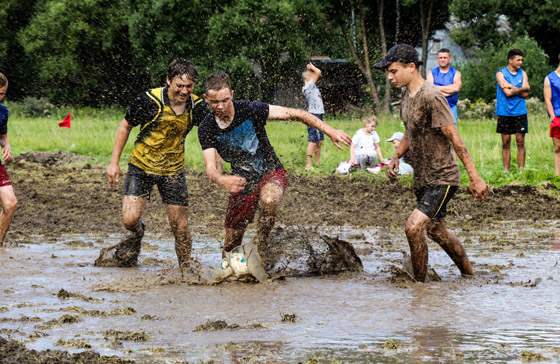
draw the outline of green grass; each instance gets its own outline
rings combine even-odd
[[[107,164],[110,159],[116,130],[125,113],[125,109],[100,109],[84,108],[75,110],[66,108],[56,110],[49,117],[35,118],[28,118],[9,104],[11,111],[8,136],[15,156],[23,152],[67,150],[70,137],[70,152],[92,157],[95,163]],[[518,174],[515,140],[512,144],[512,155],[511,172],[507,174],[503,172],[501,156],[501,138],[495,133],[496,119],[467,120],[461,118],[458,127],[459,133],[465,141],[479,173],[486,182],[493,185],[525,184],[534,185],[543,185],[549,182],[560,187],[560,177],[554,175],[553,148],[549,135],[549,122],[545,112],[529,113],[529,133],[526,138],[527,158],[525,172]],[[349,159],[349,150],[339,151],[327,137],[323,145],[320,167],[310,172],[304,171],[307,140],[307,130],[304,124],[297,122],[280,122],[276,121],[267,123],[268,134],[276,152],[290,173],[316,175],[327,175],[332,173],[341,161]],[[381,149],[385,158],[389,158],[394,152],[392,145],[386,141],[395,131],[405,131],[402,123],[396,115],[381,115],[377,131],[381,138]],[[186,167],[198,173],[204,173],[204,166],[196,129],[187,136],[185,147]],[[343,130],[351,136],[363,125],[361,119],[350,115],[334,116],[327,115],[324,120],[335,128]],[[121,158],[121,166],[125,167],[139,128],[134,128]],[[70,110],[72,113],[72,128],[59,128],[58,124]],[[367,176],[380,183],[386,178],[384,174],[376,176],[358,170],[355,174]],[[460,162],[462,173],[462,185],[468,185],[468,178]],[[411,183],[411,178],[403,178],[404,183]]]

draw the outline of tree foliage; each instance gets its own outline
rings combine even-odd
[[[71,0],[53,0],[37,3],[35,7],[36,12],[27,26],[19,34],[18,38],[25,51],[26,55],[34,61],[40,80],[32,80],[41,88],[33,91],[60,102],[78,105],[93,105],[117,103],[121,97],[130,91],[129,72],[131,66],[130,47],[126,22],[126,2],[122,0],[86,0],[78,2]]]
[[[543,91],[543,80],[545,75],[552,70],[548,64],[548,57],[540,48],[538,43],[533,39],[527,36],[523,36],[509,42],[500,43],[499,45],[490,45],[476,53],[475,59],[468,61],[462,66],[458,67],[462,73],[463,84],[460,93],[461,98],[466,98],[474,102],[479,99],[490,102],[496,98],[496,82],[495,75],[498,70],[502,69],[508,65],[507,52],[513,48],[517,48],[523,50],[524,54],[522,67],[527,73],[531,89],[529,97],[537,97],[542,99]]]

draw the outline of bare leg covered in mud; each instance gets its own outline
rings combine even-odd
[[[262,259],[266,262],[266,243],[269,235],[275,223],[276,217],[276,212],[283,195],[283,189],[275,183],[267,183],[262,189],[259,199],[259,215],[257,221],[257,231],[254,239],[254,243],[257,247]],[[228,252],[241,244],[247,225],[248,224],[235,228],[226,228],[226,236],[224,244],[224,251]]]
[[[189,267],[191,262],[192,240],[188,224],[188,206],[167,205],[168,219],[175,238],[175,249],[177,256],[180,269],[183,275],[185,271]]]
[[[16,210],[18,202],[15,196],[13,188],[10,184],[9,186],[0,187],[0,199],[2,203],[2,211],[0,214],[0,247],[4,246],[3,245],[6,234],[9,228]]]
[[[411,252],[411,259],[415,279],[419,282],[425,282],[428,269],[428,246],[424,232],[425,229],[429,237],[439,244],[442,248],[451,258],[458,267],[463,275],[475,275],[472,266],[463,247],[455,236],[446,229],[444,218],[440,218],[437,222],[431,222],[430,218],[416,208],[408,219],[406,223],[405,229]]]
[[[437,222],[428,224],[427,230],[428,236],[441,246],[441,247],[449,256],[457,266],[463,275],[471,276],[475,274],[465,250],[455,235],[448,231],[445,225],[445,218],[440,218]]]
[[[121,242],[113,246],[102,249],[99,257],[95,262],[95,266],[112,267],[125,267],[136,266],[141,247],[141,243],[144,233],[144,225],[141,219],[142,213],[146,202],[146,198],[133,196],[125,196],[123,199],[123,225],[130,232]]]

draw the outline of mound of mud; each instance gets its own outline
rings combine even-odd
[[[351,243],[338,238],[319,233],[316,229],[306,228],[298,226],[277,226],[271,234],[266,245],[260,247],[259,251],[264,262],[267,270],[271,276],[305,276],[338,274],[346,272],[361,272],[363,268],[362,262]]]
[[[61,165],[70,162],[81,161],[90,159],[90,158],[83,156],[71,153],[69,154],[65,151],[60,150],[55,153],[41,151],[35,152],[24,152],[14,159],[17,161],[24,160],[30,162],[38,163],[49,166],[57,165]]]
[[[87,351],[71,354],[65,351],[56,350],[52,350],[39,351],[26,349],[24,345],[14,340],[10,340],[0,337],[0,354],[1,362],[7,364],[36,363],[50,363],[73,364],[77,363],[88,364],[115,364],[134,363],[134,361],[120,359],[119,357],[115,356],[110,357],[104,356],[92,351]]]

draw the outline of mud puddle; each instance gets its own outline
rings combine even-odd
[[[392,267],[402,267],[403,253],[409,250],[401,228],[359,230],[350,226],[323,228],[322,232],[352,242],[363,263],[365,272],[332,276],[289,278],[262,284],[230,282],[213,286],[187,285],[176,268],[172,240],[147,235],[137,268],[97,268],[92,265],[101,248],[117,242],[119,236],[67,235],[56,238],[36,236],[0,251],[0,336],[22,342],[27,348],[37,350],[54,349],[75,352],[86,350],[147,363],[203,362],[228,363],[335,363],[359,362],[408,363],[426,362],[465,363],[491,362],[518,363],[533,361],[555,363],[560,361],[560,236],[560,225],[557,221],[533,222],[499,222],[484,229],[453,229],[463,242],[477,272],[474,278],[462,278],[447,256],[434,243],[430,243],[430,264],[442,278],[441,282],[417,284],[395,276]],[[218,265],[221,258],[218,241],[195,235],[194,255],[201,265]]]

